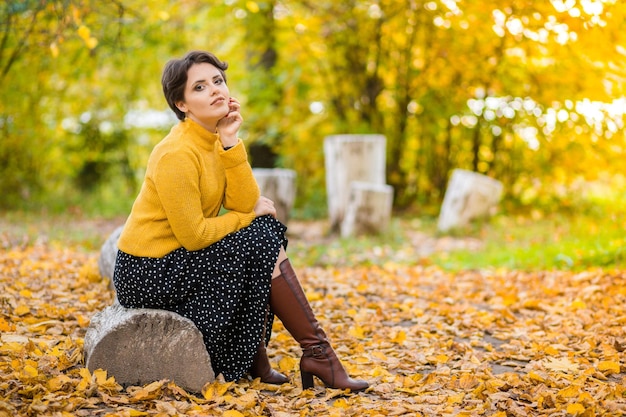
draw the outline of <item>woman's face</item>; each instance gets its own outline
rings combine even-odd
[[[177,106],[181,111],[185,112],[187,116],[204,127],[211,132],[215,132],[218,121],[224,117],[229,113],[229,104],[230,94],[221,71],[216,67],[208,63],[198,63],[192,65],[187,72],[188,77],[184,93],[184,101],[178,102]]]

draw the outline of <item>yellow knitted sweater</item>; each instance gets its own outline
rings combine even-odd
[[[259,189],[247,159],[245,147],[241,140],[231,149],[224,151],[217,134],[211,133],[190,119],[186,119],[173,127],[168,135],[155,147],[150,156],[143,184],[118,242],[119,249],[131,255],[142,257],[162,257],[176,249],[183,247],[190,251],[202,249],[218,241],[227,235],[249,225],[255,217],[254,208],[260,194]],[[222,206],[228,211],[218,216]]]

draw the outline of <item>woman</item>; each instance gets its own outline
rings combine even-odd
[[[130,308],[157,308],[173,311],[192,320],[202,333],[216,374],[222,373],[226,380],[236,380],[248,373],[266,383],[279,384],[289,382],[287,377],[271,368],[265,347],[269,340],[274,314],[280,318],[285,327],[301,346],[303,353],[300,363],[303,390],[313,386],[313,376],[317,376],[328,387],[361,391],[369,387],[367,382],[349,378],[314,315],[286,254],[285,226],[275,219],[276,211],[272,201],[262,196],[252,173],[245,148],[237,133],[243,121],[239,102],[230,96],[225,77],[226,64],[210,53],[194,51],[182,58],[168,62],[161,77],[165,99],[180,121],[154,149],[149,159],[144,181],[119,240],[119,249],[113,278],[120,304]]]

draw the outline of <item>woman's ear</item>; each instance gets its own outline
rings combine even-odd
[[[176,103],[176,106],[181,112],[186,113],[187,111],[187,107],[185,103],[186,102],[180,101]]]

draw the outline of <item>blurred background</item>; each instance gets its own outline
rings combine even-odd
[[[241,135],[249,146],[253,167],[284,167],[297,172],[297,194],[293,218],[310,219],[326,216],[323,140],[328,134],[375,133],[386,135],[387,183],[394,187],[394,212],[416,215],[437,215],[452,168],[463,168],[493,177],[505,185],[501,209],[507,213],[591,212],[623,205],[626,194],[625,154],[626,72],[626,3],[618,0],[496,0],[488,2],[472,0],[284,0],[246,1],[140,0],[7,0],[0,7],[0,210],[41,210],[103,216],[126,215],[138,190],[150,149],[177,123],[162,96],[160,78],[164,63],[193,49],[209,50],[230,64],[227,74],[232,94],[241,100],[245,125]]]

